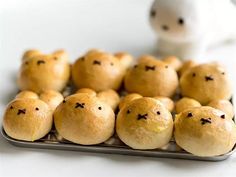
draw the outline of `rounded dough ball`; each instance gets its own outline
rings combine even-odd
[[[50,109],[46,103],[38,99],[30,98],[23,98],[21,99],[17,99],[11,102],[7,107],[4,115],[3,122],[3,127],[7,135],[15,139],[27,141],[34,141],[39,139],[45,136],[51,129],[53,121],[52,114],[51,110]]]
[[[182,98],[176,102],[175,107],[175,108],[176,113],[179,113],[191,108],[195,107],[199,107],[202,105],[197,101],[196,100],[189,98],[186,97]]]
[[[232,95],[231,83],[226,72],[217,66],[212,64],[201,64],[190,69],[184,73],[180,79],[180,83],[181,93],[184,96],[196,99],[198,101],[202,104],[204,105],[213,100],[218,99],[229,99]]]
[[[49,105],[50,109],[53,111],[55,110],[58,105],[62,102],[64,98],[61,93],[53,90],[47,90],[43,92],[40,95],[39,99],[40,99]]]
[[[167,144],[170,140],[172,136],[173,124],[172,116],[170,112],[164,107],[162,103],[155,99],[151,98],[144,97],[132,101],[131,103],[121,109],[118,115],[116,122],[116,131],[120,139],[127,145],[134,149],[154,149],[159,148]]]
[[[37,94],[35,92],[29,91],[21,91],[21,92],[17,94],[15,98],[18,99],[27,98],[38,99],[39,98]]]
[[[234,122],[230,119],[226,119],[221,117],[226,114],[219,110],[209,107],[204,106],[190,109],[179,114],[175,119],[175,132],[174,132],[176,143],[185,150],[197,156],[201,156],[206,157],[222,155],[230,151],[234,146],[236,142],[236,126]]]
[[[117,110],[116,109],[120,101],[120,98],[117,92],[111,89],[104,91],[98,93],[97,96],[97,97],[99,100],[104,102],[111,106],[113,110]]]
[[[174,94],[178,86],[178,79],[176,71],[171,67],[170,67],[165,63],[159,60],[156,60],[149,56],[146,56],[139,60],[139,62],[132,68],[128,71],[125,77],[124,83],[125,87],[126,90],[131,93],[138,93],[142,95],[143,96],[148,96],[153,97],[157,95],[162,96],[170,97]]]
[[[177,71],[181,68],[182,64],[182,63],[179,58],[178,58],[175,56],[169,56],[165,58],[164,57],[163,61],[168,64],[168,65],[172,67]]]
[[[220,110],[226,113],[227,116],[225,117],[232,119],[234,116],[234,108],[232,104],[231,105],[230,101],[226,100],[215,100],[211,101],[208,105],[209,106]]]
[[[173,100],[169,99],[171,98],[161,96],[160,96],[153,97],[159,101],[171,112],[174,110],[174,105],[175,107]]]
[[[76,87],[81,88],[90,88],[97,92],[98,92],[110,89],[118,90],[120,87],[122,83],[122,81],[126,71],[126,67],[122,64],[121,60],[113,55],[102,51],[96,50],[91,50],[84,56],[80,58],[73,64],[72,69],[72,78]]]
[[[78,93],[67,97],[65,101],[59,105],[54,113],[54,121],[56,129],[61,136],[66,139],[72,142],[85,145],[89,145],[98,144],[103,142],[110,138],[113,134],[114,130],[115,119],[115,115],[111,107],[97,98],[93,96],[86,94],[82,93]]]
[[[37,93],[40,93],[45,90],[52,90],[61,91],[64,89],[68,82],[70,77],[70,66],[67,58],[67,61],[64,56],[58,57],[60,56],[52,54],[46,55],[41,54],[39,55],[34,55],[34,56],[27,59],[24,59],[21,65],[17,80],[20,90],[29,90],[33,91]]]
[[[136,93],[133,93],[129,94],[122,98],[119,104],[119,109],[120,109],[125,106],[126,106],[131,102],[136,99],[141,98],[142,98],[142,95]]]

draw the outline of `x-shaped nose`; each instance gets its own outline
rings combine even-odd
[[[143,114],[138,114],[137,118],[138,120],[143,119],[145,119],[146,121],[148,114],[147,113],[145,114],[141,115]]]
[[[26,109],[18,109],[18,111],[17,115],[24,114],[26,113]]]

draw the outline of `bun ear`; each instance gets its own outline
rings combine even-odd
[[[123,52],[118,52],[120,53],[115,53],[114,56],[118,58],[123,66],[124,66],[125,69],[128,69],[131,65],[133,62],[134,61],[133,56],[130,55],[130,54]]]
[[[92,96],[96,96],[96,92],[94,90],[87,88],[83,88],[78,90],[77,89],[76,93],[86,93]]]
[[[58,105],[62,102],[64,98],[61,93],[53,90],[48,90],[44,91],[40,94],[39,99],[43,101],[48,104],[48,105],[52,111],[54,111]]]
[[[32,49],[33,50],[28,50],[23,54],[22,61],[28,60],[29,59],[33,57],[41,54],[42,53],[38,50]]]
[[[98,93],[97,96],[98,99],[106,103],[111,106],[113,110],[117,110],[116,109],[120,101],[120,98],[117,92],[111,89],[104,91]]]
[[[70,60],[69,59],[69,57],[66,51],[62,50],[58,50],[54,52],[53,53],[52,55],[57,58],[60,58],[66,61]]]
[[[29,91],[22,91],[16,95],[15,99],[23,99],[27,98],[38,99],[39,98],[37,94],[35,92]]]
[[[124,97],[120,102],[119,104],[119,108],[120,110],[125,106],[126,106],[131,102],[136,99],[142,98],[143,96],[139,94],[135,93],[131,93],[133,94],[129,94]]]

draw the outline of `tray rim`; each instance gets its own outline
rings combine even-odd
[[[189,160],[210,161],[214,162],[226,160],[228,158],[236,151],[236,144],[231,151],[223,155],[212,157],[204,157],[196,156],[184,151],[183,152],[163,150],[138,150],[132,149],[128,147],[118,147],[106,145],[107,146],[95,145],[88,145],[90,146],[76,144],[72,143],[70,144],[64,143],[60,143],[38,142],[31,142],[13,139],[6,134],[2,126],[1,129],[1,134],[4,139],[11,144],[18,147],[30,148],[43,149],[64,150],[85,152],[98,153],[120,155],[139,156],[157,158],[165,158],[180,159]]]

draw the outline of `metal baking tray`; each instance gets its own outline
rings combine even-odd
[[[14,139],[8,136],[5,132],[3,128],[1,130],[2,135],[9,143],[19,147],[34,148],[50,149],[61,150],[80,151],[85,152],[104,153],[109,154],[117,154],[126,155],[139,156],[154,157],[163,158],[186,159],[192,160],[213,161],[221,161],[226,159],[235,151],[236,147],[235,147],[228,153],[223,155],[212,157],[199,157],[191,154],[178,147],[173,139],[165,146],[159,149],[151,150],[135,150],[130,148],[121,142],[116,135],[115,135],[104,143],[97,145],[92,145],[88,146],[75,144],[66,140],[62,138],[58,134],[54,129],[47,135],[43,138],[39,140],[32,142],[23,141]]]

